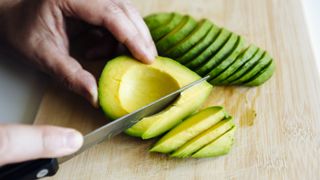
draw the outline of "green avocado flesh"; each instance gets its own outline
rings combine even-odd
[[[169,132],[155,144],[151,150],[153,152],[169,153],[178,148],[184,144],[189,140],[196,136],[202,132],[218,122],[225,117],[226,114],[222,107],[213,107],[204,110],[188,118],[181,123]]]
[[[189,16],[185,16],[179,25],[168,34],[162,38],[157,42],[156,41],[156,46],[159,52],[159,53],[163,53],[172,47],[183,39],[189,34],[191,33],[193,29],[197,26],[197,22],[191,17]]]
[[[234,135],[236,128],[237,127],[234,127],[231,129],[216,140],[215,140],[209,144],[202,148],[194,154],[191,156],[194,158],[203,158],[214,157],[223,155],[227,154],[230,150],[233,144],[234,140]]]
[[[216,139],[229,130],[235,126],[233,121],[231,117],[221,120],[221,121],[208,129],[189,141],[182,146],[176,150],[174,152],[171,156],[174,157],[182,158],[189,157],[197,151],[203,147]]]
[[[246,45],[244,38],[224,28],[220,28],[207,19],[203,19],[197,22],[191,16],[178,14],[178,13],[161,13],[151,15],[145,18],[146,23],[156,44],[159,54],[173,59],[186,66],[198,74],[203,77],[210,74],[210,83],[214,85],[238,85],[255,86],[260,85],[270,79],[275,70],[275,62],[272,63],[272,67],[269,69],[265,69],[266,73],[261,73],[270,62],[266,65],[263,60],[261,62],[259,56],[267,52],[253,45]],[[243,41],[240,47],[236,46],[239,41],[239,37]],[[249,83],[250,79],[252,81],[258,74],[262,76]],[[244,54],[242,49],[248,49],[248,52]],[[250,71],[252,67],[257,67],[254,71]],[[274,61],[272,56],[270,61]]]
[[[127,56],[120,56],[108,62],[101,75],[99,82],[99,102],[102,109],[107,116],[113,119],[118,118],[154,101],[161,97],[186,85],[200,78],[200,76],[176,62],[170,59],[162,57],[157,57],[156,61],[150,65],[143,64],[132,58]],[[182,121],[186,117],[196,111],[208,97],[213,87],[206,81],[183,92],[177,100],[160,112],[151,116],[144,118],[126,131],[127,134],[140,137],[144,139],[152,138],[160,135],[169,130]]]

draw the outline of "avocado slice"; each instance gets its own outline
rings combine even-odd
[[[209,32],[193,47],[184,54],[181,55],[175,60],[183,64],[185,64],[191,61],[197,56],[205,50],[218,36],[220,32],[220,28],[213,24],[213,25]]]
[[[190,117],[185,120],[173,129],[170,131],[155,144],[150,151],[153,152],[169,153],[175,150],[184,144],[189,140],[196,136],[207,129],[221,120],[226,116],[226,112],[224,111],[223,107],[217,106],[213,107],[211,107],[201,111]]]
[[[201,54],[194,59],[185,65],[189,68],[193,70],[194,70],[201,65],[205,63],[208,59],[209,58],[215,55],[218,51],[230,38],[232,33],[229,31],[225,29],[222,29],[220,33],[216,39],[212,41],[211,45],[204,50]]]
[[[194,153],[203,147],[219,137],[229,130],[233,127],[235,126],[231,116],[214,125],[194,138],[186,143],[174,152],[171,156],[174,157],[183,158],[191,156]]]
[[[265,53],[265,54],[256,64],[253,68],[246,72],[243,76],[236,80],[231,83],[232,84],[242,84],[246,82],[252,78],[256,75],[262,70],[266,67],[268,66],[268,65],[272,60],[272,59],[268,53]]]
[[[170,22],[165,25],[161,26],[150,31],[152,37],[154,41],[157,41],[163,37],[167,34],[169,33],[174,29],[175,29],[178,24],[182,21],[183,17],[182,15],[175,13],[174,13],[170,21]]]
[[[186,37],[180,42],[173,47],[171,48],[167,51],[163,53],[165,56],[175,58],[179,57],[180,55],[185,53],[203,38],[209,31],[212,28],[213,24],[209,21],[206,19],[202,19],[197,25],[197,27]]]
[[[234,127],[220,137],[209,144],[202,148],[194,154],[191,156],[194,158],[203,158],[214,157],[223,155],[227,154],[230,150],[233,144],[234,140],[234,134],[236,129],[235,125]]]
[[[202,78],[187,68],[175,61],[168,58],[161,57],[157,57],[155,62],[150,65],[143,64],[128,56],[120,56],[108,62],[103,71],[99,80],[99,104],[106,115],[112,119],[116,119],[137,109],[163,96],[196,80]],[[207,98],[212,90],[212,86],[208,82],[204,82],[181,93],[178,99],[162,111],[149,117],[144,118],[126,131],[127,134],[140,137],[147,139],[158,136],[167,131],[182,121],[183,119],[197,110]]]
[[[210,81],[211,84],[219,85],[224,84],[224,80],[228,78],[230,76],[235,72],[244,64],[251,58],[255,55],[254,54],[258,52],[258,47],[254,46],[255,45],[251,45],[246,49],[245,49],[229,67],[219,75]]]
[[[197,26],[197,22],[192,17],[188,16],[184,16],[184,17],[180,24],[175,27],[177,28],[174,29],[168,34],[162,38],[157,42],[156,41],[156,46],[158,50],[160,55],[165,55],[165,52],[172,47],[178,43],[182,40],[193,31],[193,29]]]
[[[208,73],[210,76],[210,83],[213,84],[216,82],[211,79],[213,79],[226,69],[235,61],[237,57],[241,52],[243,49],[245,41],[244,40],[240,35],[238,38],[238,39],[237,43],[234,48],[232,53],[227,56],[222,62],[215,67]]]
[[[168,24],[173,17],[174,15],[174,13],[155,13],[157,14],[152,14],[144,18],[144,20],[150,31],[161,26]]]
[[[244,84],[244,85],[249,86],[256,86],[260,85],[265,82],[269,79],[270,79],[272,75],[275,70],[275,64],[273,60],[271,60],[270,64],[263,70],[258,73],[258,75],[257,75],[253,78]]]
[[[237,43],[238,35],[231,33],[231,37],[228,40],[223,46],[223,47],[219,49],[217,53],[208,60],[200,67],[195,70],[200,76],[204,76],[218,64],[222,61],[223,61],[225,57],[229,55],[232,51],[236,43]]]
[[[259,60],[260,59],[264,56],[265,51],[259,48],[258,50],[252,58],[251,58],[235,72],[231,75],[225,80],[224,79],[223,84],[229,84],[234,81],[238,79],[242,76],[254,66]]]

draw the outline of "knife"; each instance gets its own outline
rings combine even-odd
[[[24,162],[20,163],[11,164],[1,167],[0,168],[0,179],[3,180],[9,179],[20,180],[32,180],[55,175],[59,168],[59,164],[60,164],[74,157],[90,148],[95,145],[107,139],[114,137],[138,122],[143,118],[154,114],[161,111],[168,105],[174,101],[183,91],[208,79],[209,75],[203,78],[193,82],[169,94],[164,96],[157,100],[135,111],[119,118],[95,130],[84,136],[84,142],[81,148],[76,152],[70,155],[59,158],[54,158],[38,159]]]

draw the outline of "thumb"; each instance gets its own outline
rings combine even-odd
[[[82,145],[83,141],[83,137],[79,132],[72,129],[56,127],[54,126],[39,126],[17,125],[0,125],[0,166],[5,164],[19,162],[39,158],[58,157],[70,154],[78,150]]]

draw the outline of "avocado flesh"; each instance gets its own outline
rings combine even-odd
[[[260,59],[264,56],[265,51],[259,48],[258,50],[252,58],[251,58],[235,72],[231,75],[225,80],[222,82],[221,83],[225,84],[229,84],[233,82],[241,77],[255,65],[259,60]]]
[[[232,32],[231,36],[225,44],[219,49],[217,53],[208,60],[200,67],[195,70],[199,75],[204,76],[218,64],[222,61],[223,61],[225,57],[229,55],[232,51],[237,41],[238,37],[239,36],[233,33]]]
[[[167,51],[162,54],[165,55],[165,56],[175,58],[179,57],[180,55],[185,53],[195,45],[209,32],[213,25],[211,22],[206,19],[203,19],[198,23],[196,28],[186,37],[180,42],[173,47],[171,48]]]
[[[243,76],[231,83],[232,84],[242,84],[246,82],[252,78],[256,75],[268,65],[272,60],[272,59],[268,53],[266,53],[256,64],[253,68],[246,72]]]
[[[234,135],[236,128],[237,127],[234,127],[220,137],[202,148],[194,154],[191,156],[194,158],[203,158],[214,157],[223,155],[227,154],[230,150],[234,142]]]
[[[273,60],[272,60],[270,64],[270,65],[263,70],[259,72],[259,74],[255,77],[244,84],[244,85],[249,86],[256,86],[260,85],[265,82],[269,79],[270,79],[275,70],[275,64]]]
[[[196,27],[197,23],[193,18],[189,16],[185,16],[179,25],[173,30],[168,34],[162,38],[157,42],[156,41],[156,46],[160,55],[165,55],[165,52],[172,47],[178,43],[191,33],[194,28]]]
[[[190,117],[185,120],[169,132],[156,143],[150,151],[155,152],[167,153],[171,152],[175,150],[184,144],[189,140],[196,136],[210,127],[218,122],[225,117],[226,113],[222,107],[212,107],[201,111]]]
[[[197,56],[205,50],[218,35],[220,31],[220,28],[213,24],[213,26],[209,31],[200,41],[184,54],[180,55],[179,56],[176,60],[182,64],[186,64],[191,61]]]
[[[173,17],[174,15],[174,13],[158,13],[156,14],[152,14],[144,18],[144,20],[150,31],[154,30],[156,28],[160,27],[160,26],[168,24]]]
[[[244,39],[242,37],[238,37],[238,39],[237,43],[234,48],[232,52],[223,61],[211,70],[208,74],[210,75],[210,79],[209,79],[211,84],[214,84],[214,81],[211,79],[213,79],[221,73],[231,65],[236,59],[239,54],[240,54],[243,49],[244,45]]]
[[[219,75],[210,81],[210,83],[217,85],[219,85],[223,84],[224,81],[234,73],[244,64],[258,52],[258,47],[254,46],[255,45],[250,45],[247,49],[243,51],[241,55],[239,55],[235,61],[225,70]]]
[[[219,137],[230,129],[235,126],[231,116],[227,118],[222,120],[218,123],[200,134],[186,143],[174,152],[171,156],[174,157],[183,158],[191,156],[194,153],[203,147]]]
[[[185,65],[189,68],[194,70],[195,69],[206,62],[209,58],[215,55],[221,47],[223,47],[226,42],[230,39],[231,35],[231,32],[225,29],[221,29],[221,31],[216,39],[213,40],[210,46],[205,49],[201,54],[187,64]]]
[[[108,62],[102,73],[99,82],[99,102],[102,109],[106,115],[112,119],[116,119],[137,109],[157,99],[158,98],[201,78],[200,76],[178,63],[170,59],[161,57],[157,57],[156,61],[151,65],[147,65],[139,62],[128,56],[120,56]],[[141,137],[145,139],[151,138],[159,135],[169,130],[187,116],[191,114],[198,109],[210,94],[212,87],[209,83],[204,82],[183,92],[177,100],[162,111],[149,117],[144,118],[136,124],[127,130],[128,134]]]
[[[163,37],[167,34],[169,33],[174,29],[175,29],[178,24],[182,21],[183,17],[182,15],[175,13],[174,13],[171,20],[166,24],[155,29],[151,31],[150,32],[154,41],[157,41]]]

